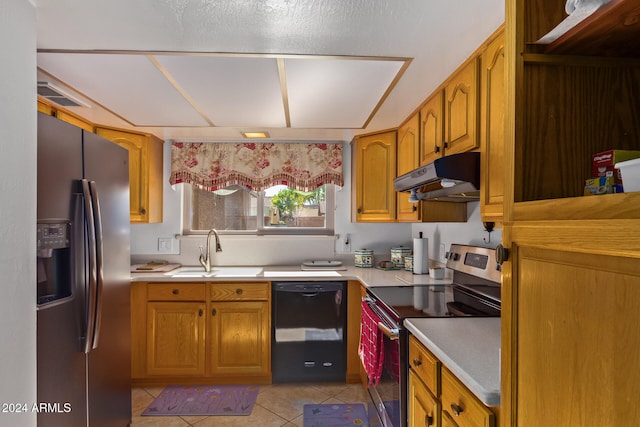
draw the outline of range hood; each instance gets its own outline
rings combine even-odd
[[[410,193],[410,201],[431,200],[462,202],[479,201],[480,164],[480,152],[466,152],[446,156],[437,159],[432,163],[420,167],[395,179],[394,186],[395,191]]]

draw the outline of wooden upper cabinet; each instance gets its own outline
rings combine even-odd
[[[481,161],[480,206],[480,214],[483,222],[502,222],[505,184],[504,152],[505,134],[505,126],[504,122],[505,112],[504,104],[505,98],[505,79],[504,32],[500,32],[482,53],[481,58],[480,87],[480,139]]]
[[[420,119],[418,113],[398,129],[397,152],[397,176],[400,176],[413,170],[419,166],[419,133]],[[405,193],[397,192],[397,220],[400,222],[414,222],[419,221],[419,212],[418,208],[419,202],[412,203],[408,201],[409,197],[409,193]]]
[[[420,111],[420,129],[421,165],[432,163],[437,158],[445,155],[474,150],[479,147],[478,130],[478,79],[479,69],[477,56],[474,55],[446,81],[442,88],[433,93],[423,105]]]
[[[56,118],[81,128],[89,132],[93,133],[94,127],[92,123],[88,122],[77,117],[73,115],[67,113],[59,109],[56,113]]]
[[[470,151],[478,147],[479,143],[477,136],[478,110],[477,104],[478,100],[478,59],[474,57],[453,75],[445,88],[445,133],[444,137],[445,145],[445,155]]]
[[[356,138],[354,144],[355,174],[355,202],[354,206],[355,212],[355,218],[357,222],[394,222],[396,218],[396,194],[393,187],[393,181],[396,176],[396,130],[377,134],[369,135]]]
[[[163,160],[163,142],[154,136],[107,128],[97,127],[96,133],[128,150],[129,154],[130,188],[130,221],[137,223],[155,223],[162,222]]]
[[[420,145],[421,159],[420,164],[423,165],[431,163],[437,158],[442,156],[444,152],[444,96],[442,90],[438,90],[426,101],[420,111]]]

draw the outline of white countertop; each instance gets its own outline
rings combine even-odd
[[[432,279],[428,274],[416,275],[409,271],[403,270],[382,270],[375,268],[361,268],[347,265],[345,270],[323,270],[303,271],[300,266],[262,266],[260,274],[246,275],[223,275],[207,277],[181,277],[173,276],[171,271],[166,273],[160,272],[150,272],[146,271],[131,273],[132,282],[150,282],[186,282],[255,280],[281,280],[285,281],[302,280],[358,280],[367,287],[386,286],[402,286],[418,284],[426,285],[439,284],[449,284],[452,280],[452,271],[445,269],[445,279]]]
[[[483,402],[489,406],[498,406],[500,402],[500,363],[501,327],[500,318],[488,318],[478,317],[472,318],[455,317],[451,318],[417,318],[405,319],[404,326],[430,351],[472,392]]]

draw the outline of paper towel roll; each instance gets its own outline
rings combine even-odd
[[[413,238],[413,274],[428,274],[429,264],[429,257],[428,253],[429,243],[429,238]]]
[[[423,292],[422,287],[416,285],[413,289],[413,303],[414,309],[419,310],[417,311],[422,311],[424,307],[424,296]]]

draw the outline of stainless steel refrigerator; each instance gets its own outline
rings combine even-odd
[[[127,151],[112,142],[52,117],[38,113],[37,227],[38,246],[37,261],[37,374],[38,426],[127,426],[131,419],[130,338],[130,304],[129,299],[130,265],[129,183]]]

